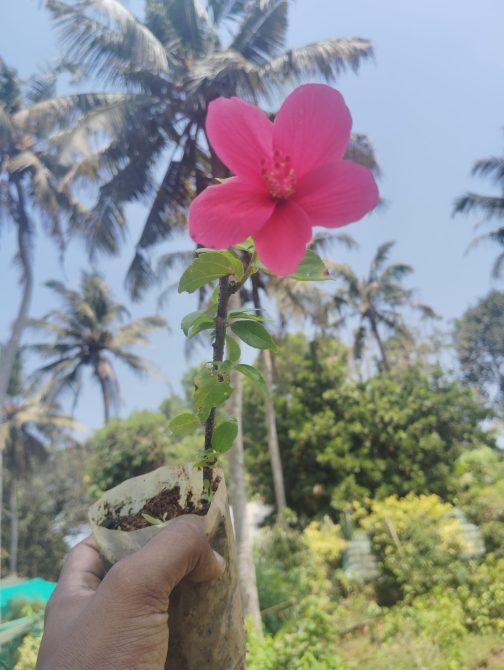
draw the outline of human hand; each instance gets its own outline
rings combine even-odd
[[[139,551],[120,561],[106,574],[94,539],[88,538],[75,547],[67,557],[56,589],[47,606],[44,630],[36,670],[164,670],[168,649],[168,602],[171,591],[185,577],[195,582],[207,581],[219,577],[225,570],[224,560],[212,550],[206,538],[201,521],[191,516],[177,519]]]

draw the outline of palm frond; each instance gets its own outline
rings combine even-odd
[[[346,309],[350,308],[350,302],[347,297],[347,295],[344,289],[339,289],[333,296],[332,300],[333,306],[337,313],[340,314]]]
[[[418,310],[421,314],[422,318],[427,319],[441,319],[441,316],[435,311],[433,307],[427,304],[423,303],[412,303],[412,307]]]
[[[158,259],[156,268],[154,268],[146,250],[137,245],[137,247],[133,260],[128,270],[125,283],[129,291],[131,299],[135,301],[139,300],[145,291],[156,284],[160,283],[173,268],[177,266],[187,266],[193,258],[194,251],[180,252],[169,252],[163,255]],[[159,305],[161,308],[172,289],[167,289],[166,295],[160,297]]]
[[[30,351],[36,353],[45,358],[57,356],[67,358],[69,353],[73,355],[77,354],[76,349],[78,346],[76,342],[69,342],[65,343],[58,340],[48,343],[35,343],[27,345],[25,348]]]
[[[501,218],[504,216],[504,197],[490,196],[482,196],[472,192],[468,192],[463,196],[457,199],[454,206],[454,214],[463,213],[469,213],[474,210],[479,211],[484,214],[486,218],[490,219],[494,217]]]
[[[163,3],[166,14],[170,20],[172,26],[180,45],[184,51],[200,56],[210,49],[215,41],[216,36],[214,32],[214,26],[203,5],[197,0],[172,0],[168,3]]]
[[[289,4],[288,0],[254,0],[246,5],[246,13],[241,22],[238,31],[231,44],[230,49],[242,54],[246,59],[255,64],[264,65],[271,57],[279,52],[285,45],[288,22],[288,14]]]
[[[100,206],[95,205],[91,211],[77,203],[72,214],[69,219],[69,232],[82,236],[89,256],[93,258],[99,251],[112,255],[117,253],[127,236],[126,219],[122,205],[109,201],[100,203]]]
[[[325,40],[294,49],[272,59],[264,65],[260,72],[261,77],[268,78],[276,86],[282,82],[302,79],[308,77],[321,77],[328,82],[332,82],[341,74],[348,70],[357,71],[363,60],[371,58],[374,54],[370,40],[359,38],[338,38]]]
[[[381,175],[381,168],[376,157],[373,146],[365,134],[352,133],[350,139],[345,158],[368,168],[378,177]]]
[[[122,362],[134,372],[140,376],[160,376],[160,371],[157,365],[136,355],[119,348],[112,347],[110,350],[118,360]]]
[[[92,179],[101,172],[110,174],[116,170],[122,156],[117,155],[116,147],[119,142],[128,147],[127,137],[142,127],[145,131],[145,121],[157,99],[148,96],[128,95],[115,96],[83,114],[67,128],[57,133],[53,133],[49,139],[50,147],[57,151],[60,162],[69,166],[77,174],[84,175]],[[114,151],[114,156],[108,156]],[[95,148],[99,142],[99,149]],[[66,180],[70,181],[68,174]]]
[[[380,282],[387,283],[394,281],[400,281],[406,277],[414,272],[413,267],[407,264],[398,263],[400,264],[389,265],[384,271],[379,278]]]
[[[318,253],[327,253],[333,249],[335,245],[340,245],[349,250],[357,250],[359,246],[355,239],[350,235],[346,233],[329,233],[319,233],[314,236],[310,245],[311,248]]]
[[[295,320],[301,322],[307,319],[323,322],[327,322],[327,295],[320,289],[316,285],[309,282],[298,282],[287,278],[269,277],[267,285],[267,291],[268,295],[274,298],[280,315],[287,315]]]
[[[0,151],[6,151],[10,147],[13,142],[15,133],[15,129],[10,116],[7,113],[0,104]]]
[[[265,83],[265,78],[261,76],[258,68],[239,52],[226,51],[212,53],[197,62],[192,68],[187,79],[187,90],[191,99],[198,100],[202,98],[209,100],[219,96],[228,97],[234,95],[242,96],[253,102],[257,102],[261,96],[268,97],[269,90]]]
[[[108,94],[102,93],[83,93],[53,98],[39,102],[29,107],[24,108],[12,116],[12,122],[23,131],[38,134],[44,131],[52,130],[58,127],[66,127],[82,115],[88,114],[98,109],[106,109],[121,103],[126,103],[130,101],[131,96],[121,93]]]
[[[157,274],[161,279],[175,267],[182,266],[188,266],[194,258],[195,253],[192,249],[188,251],[181,251],[171,252],[164,254],[158,259],[157,268]]]
[[[190,180],[190,176],[195,167],[191,159],[194,155],[194,145],[191,140],[184,145],[183,155],[180,160],[172,160],[157,192],[136,248],[135,255],[126,275],[126,285],[133,299],[138,300],[144,291],[157,281],[158,273],[163,268],[158,266],[158,272],[154,271],[146,254],[147,249],[170,236],[175,230],[183,228],[186,224],[187,209],[194,193],[194,188]]]
[[[472,172],[473,175],[483,177],[488,176],[493,178],[498,183],[502,183],[504,186],[504,157],[493,157],[476,161],[473,167]]]
[[[29,173],[31,177],[29,187],[32,200],[43,215],[44,220],[49,222],[49,234],[58,240],[63,247],[63,235],[60,224],[60,210],[57,195],[57,187],[52,174],[49,170],[35,153],[31,151],[22,151],[7,160],[5,164],[7,170],[10,174],[15,175],[23,176],[24,173]]]
[[[154,316],[143,318],[130,322],[119,328],[113,338],[113,344],[114,350],[125,345],[133,345],[144,344],[148,342],[148,334],[161,330],[169,330],[166,320],[160,317]]]
[[[394,240],[384,243],[379,246],[370,266],[369,281],[371,282],[376,280],[379,272],[388,258],[391,250],[395,244]]]
[[[209,0],[208,4],[211,12],[214,23],[218,25],[222,22],[235,19],[243,13],[248,2],[248,0]]]
[[[499,255],[495,261],[492,270],[492,276],[494,279],[498,279],[501,277],[503,268],[504,268],[504,252],[500,254]]]
[[[391,330],[397,336],[404,339],[406,341],[413,341],[414,339],[413,335],[406,325],[402,316],[396,312],[389,310],[381,310],[376,316],[379,322]]]
[[[58,280],[49,280],[44,283],[45,286],[53,291],[63,298],[66,301],[70,302],[75,299],[80,295],[75,291],[70,289],[62,282]],[[64,312],[60,312],[62,316],[66,314]]]
[[[127,82],[127,76],[133,64],[134,69],[158,72],[168,71],[169,65],[164,47],[148,28],[141,23],[119,0],[82,0],[74,5],[58,0],[47,0],[47,5],[52,14],[66,49],[66,58],[92,73],[112,80],[121,79]]]
[[[116,253],[125,238],[126,230],[126,221],[123,208],[125,203],[137,200],[143,200],[155,190],[154,170],[157,160],[166,146],[169,139],[163,127],[152,120],[142,123],[142,132],[137,132],[140,126],[123,138],[121,133],[98,160],[104,165],[108,165],[115,171],[100,187],[96,203],[90,212],[79,212],[73,221],[78,227],[73,230],[83,235],[91,257],[98,252]],[[149,226],[148,232],[151,236],[155,226]],[[140,244],[146,243],[146,238],[141,239]],[[159,210],[155,209],[153,217],[157,215]]]
[[[67,357],[62,357],[38,368],[33,374],[32,378],[37,379],[41,379],[47,375],[50,374],[52,381],[63,379],[69,368],[72,368],[73,373],[76,365],[75,356],[69,356]],[[37,348],[38,353],[42,352],[44,347],[47,347],[48,356],[53,356],[51,344],[42,344],[38,345],[31,345]],[[80,361],[77,365],[80,366]]]
[[[57,74],[55,70],[48,69],[42,71],[37,75],[32,76],[25,84],[25,97],[28,103],[32,105],[55,97],[56,91]]]
[[[331,263],[329,266],[332,277],[343,281],[347,289],[348,295],[353,298],[357,298],[360,294],[359,283],[359,279],[348,264]]]
[[[381,296],[385,302],[396,307],[410,305],[414,295],[414,290],[404,288],[399,282],[389,281],[376,282],[376,295]]]
[[[14,114],[23,104],[21,88],[17,72],[15,69],[9,67],[0,56],[0,109],[4,110],[6,114]]]

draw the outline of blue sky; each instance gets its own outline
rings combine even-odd
[[[386,240],[397,240],[393,259],[413,265],[416,271],[410,282],[422,300],[429,303],[450,322],[491,288],[490,269],[498,250],[490,244],[464,255],[473,236],[477,217],[451,217],[453,200],[469,189],[492,193],[492,184],[469,177],[473,161],[480,158],[503,153],[504,145],[504,41],[502,35],[504,4],[501,0],[424,0],[420,2],[400,2],[396,0],[296,0],[291,11],[289,46],[296,46],[329,37],[361,36],[373,40],[376,59],[363,65],[358,75],[346,74],[336,84],[345,97],[354,117],[354,130],[365,133],[371,138],[384,171],[379,187],[389,206],[347,229],[359,242],[361,251],[349,255],[343,251],[338,256],[363,273],[377,245]],[[164,378],[140,380],[119,367],[124,394],[123,416],[133,409],[156,407],[172,388],[177,389],[187,363],[184,357],[184,341],[179,329],[180,318],[194,307],[194,300],[174,293],[162,312],[172,326],[172,335],[159,334],[153,340],[153,346],[145,352],[163,371]],[[25,78],[58,54],[56,39],[47,16],[38,0],[4,1],[0,3],[0,55]],[[35,261],[37,288],[31,314],[38,317],[51,308],[50,293],[42,284],[55,276],[75,287],[81,271],[90,267],[81,246],[74,243],[61,267],[55,248],[39,235],[37,241]],[[155,313],[157,293],[153,291],[141,305],[130,305],[123,289],[124,275],[146,211],[138,204],[129,210],[131,238],[119,259],[107,259],[100,267],[120,300],[128,304],[134,317]],[[11,263],[15,244],[11,232],[0,237],[0,271],[1,301],[0,339],[4,339],[17,306],[18,289],[16,268]],[[78,407],[78,419],[94,428],[101,424],[102,410],[99,389],[90,381]],[[140,1],[125,3],[134,8],[142,7]]]

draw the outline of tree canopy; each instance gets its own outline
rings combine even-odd
[[[298,513],[309,517],[326,512],[336,516],[354,500],[364,501],[369,496],[380,498],[409,493],[435,493],[448,500],[454,495],[453,463],[464,451],[483,445],[495,448],[494,437],[479,426],[493,413],[481,404],[470,390],[438,369],[414,365],[385,374],[378,374],[362,382],[352,379],[347,366],[345,349],[339,342],[332,340],[307,341],[304,336],[296,335],[285,340],[275,361],[276,375],[275,403],[277,415],[279,439],[285,473],[288,505]],[[247,388],[244,423],[250,471],[255,486],[269,498],[271,489],[265,454],[262,409],[252,389]]]
[[[495,290],[479,300],[477,304],[465,311],[461,318],[456,321],[454,333],[455,346],[462,370],[463,380],[467,383],[477,388],[486,398],[490,398],[498,405],[502,406],[504,399],[504,293]]]

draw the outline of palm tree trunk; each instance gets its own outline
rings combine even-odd
[[[262,627],[255,567],[253,559],[253,553],[252,540],[247,515],[247,497],[246,490],[242,422],[242,405],[243,383],[241,374],[233,370],[232,376],[233,394],[229,404],[229,411],[231,415],[237,417],[239,426],[237,438],[232,448],[228,453],[228,458],[230,474],[230,497],[233,514],[237,551],[238,570],[243,611],[245,616],[250,618],[256,634],[262,635]]]
[[[370,316],[370,323],[372,332],[380,351],[383,366],[386,371],[390,373],[390,366],[383,343],[379,334],[375,318]]]
[[[11,331],[10,337],[0,356],[0,421],[17,355],[22,335],[25,328],[33,292],[34,278],[30,251],[31,229],[26,210],[23,190],[20,181],[15,181],[18,198],[16,211],[18,244],[18,255],[21,263],[22,271],[23,289],[21,303]],[[5,446],[0,436],[0,549],[1,545],[3,513],[3,457]]]
[[[253,552],[252,540],[247,515],[247,497],[245,475],[244,452],[242,424],[243,382],[241,374],[233,370],[231,383],[235,390],[230,399],[228,407],[230,415],[236,417],[238,422],[238,435],[232,448],[228,453],[228,459],[230,475],[230,499],[232,508],[237,550],[237,557],[242,605],[245,616],[249,617],[257,634],[262,636],[262,627]],[[230,298],[229,307],[234,309],[239,308],[240,304],[239,294],[235,294]]]
[[[22,270],[23,290],[21,302],[16,319],[13,325],[10,337],[0,357],[0,410],[4,406],[10,381],[24,328],[25,328],[33,292],[33,285],[34,281],[30,250],[31,234],[30,226],[25,207],[24,195],[20,183],[16,182],[18,195],[17,210],[18,254],[21,264]]]
[[[268,447],[270,458],[277,511],[279,514],[286,506],[286,497],[281,456],[279,447],[275,406],[274,408],[273,387],[273,370],[271,354],[270,350],[263,350],[262,354],[263,358],[264,374],[269,393],[265,400],[267,435]]]
[[[9,560],[10,574],[13,575],[17,574],[17,563],[18,553],[19,533],[18,516],[17,493],[17,481],[14,473],[13,473],[10,486],[10,553]]]
[[[273,370],[271,354],[270,350],[263,350],[262,354],[265,380],[269,392],[265,400],[265,405],[268,449],[269,450],[277,512],[280,513],[286,506],[286,497],[281,456],[279,447],[275,406],[274,408],[273,385]],[[252,276],[252,294],[254,306],[257,314],[262,316],[262,309],[257,281],[257,275]]]
[[[109,393],[107,385],[107,381],[102,374],[101,375],[98,369],[97,369],[96,373],[99,381],[102,393],[103,402],[104,410],[104,423],[107,424],[110,418],[110,400]]]

